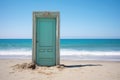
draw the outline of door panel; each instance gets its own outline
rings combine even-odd
[[[37,61],[36,59],[38,65],[42,65],[47,66],[55,65],[56,63],[56,22],[55,18],[37,18],[36,24],[37,28],[37,34],[36,32],[37,36],[37,46],[36,50],[37,48],[36,52],[37,50],[37,56],[36,54],[37,59],[36,57]]]

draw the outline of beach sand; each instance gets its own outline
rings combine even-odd
[[[120,62],[110,61],[73,61],[63,60],[62,59],[61,64],[64,64],[64,66],[47,67],[38,67],[35,69],[34,70],[30,68],[24,68],[18,67],[18,65],[26,64],[31,62],[31,60],[19,59],[20,60],[14,59],[1,59],[0,62],[0,80],[120,80]]]

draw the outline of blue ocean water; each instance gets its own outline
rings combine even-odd
[[[0,50],[5,50],[18,49],[32,49],[32,39],[0,39]]]
[[[120,39],[61,39],[60,42],[60,53],[61,59],[80,60],[113,60],[120,61]],[[20,59],[25,58],[31,58],[32,52],[32,39],[0,39],[0,58],[22,58]]]
[[[120,39],[61,39],[61,48],[75,49],[78,50],[93,51],[120,51]]]

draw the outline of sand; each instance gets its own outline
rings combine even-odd
[[[38,67],[37,65],[36,69],[29,68],[28,66],[24,66],[22,65],[30,64],[31,60],[19,59],[20,60],[10,59],[0,59],[0,80],[120,80],[120,62],[110,61],[71,61],[63,60],[62,59],[61,64],[65,64],[61,66],[47,67]]]

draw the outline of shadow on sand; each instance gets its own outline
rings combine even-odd
[[[74,68],[81,67],[94,66],[103,66],[100,64],[85,64],[83,65],[64,65],[64,67],[69,68]]]

